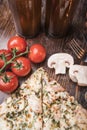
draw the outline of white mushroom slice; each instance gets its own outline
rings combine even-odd
[[[50,68],[54,68],[55,70],[55,74],[65,74],[66,72],[66,68],[70,68],[70,66],[74,64],[74,60],[72,56],[70,54],[64,53],[55,53],[57,54],[53,54],[53,55],[49,57],[48,62],[48,67]]]
[[[69,70],[69,74],[70,78],[73,82],[77,82],[79,86],[87,86],[87,66],[79,65],[72,65]]]

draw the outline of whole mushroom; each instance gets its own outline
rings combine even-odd
[[[74,64],[74,59],[70,54],[64,53],[58,53],[51,55],[48,60],[48,64],[47,62],[49,68],[54,68],[55,70],[55,74],[65,74],[66,72],[66,68],[70,68],[70,66]]]

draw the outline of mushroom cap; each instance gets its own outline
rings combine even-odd
[[[57,53],[52,55],[51,55],[48,60],[48,67],[50,68],[54,68],[54,64],[61,61],[65,62],[67,68],[69,68],[71,67],[69,66],[74,64],[74,59],[70,54],[66,53]]]

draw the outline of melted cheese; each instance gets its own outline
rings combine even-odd
[[[30,95],[29,99],[28,100],[29,105],[32,109],[33,111],[37,113],[41,113],[41,109],[42,111],[41,106],[41,100],[36,97],[35,94],[34,95]]]

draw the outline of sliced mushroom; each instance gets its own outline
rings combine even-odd
[[[79,86],[87,86],[87,66],[79,65],[72,65],[69,70],[69,76],[72,81],[78,83]]]
[[[53,55],[49,57],[48,62],[48,67],[50,68],[54,68],[55,70],[55,74],[65,74],[66,72],[66,68],[70,68],[70,66],[74,64],[74,60],[72,56],[70,54],[64,53],[55,53],[57,54],[53,54]]]

